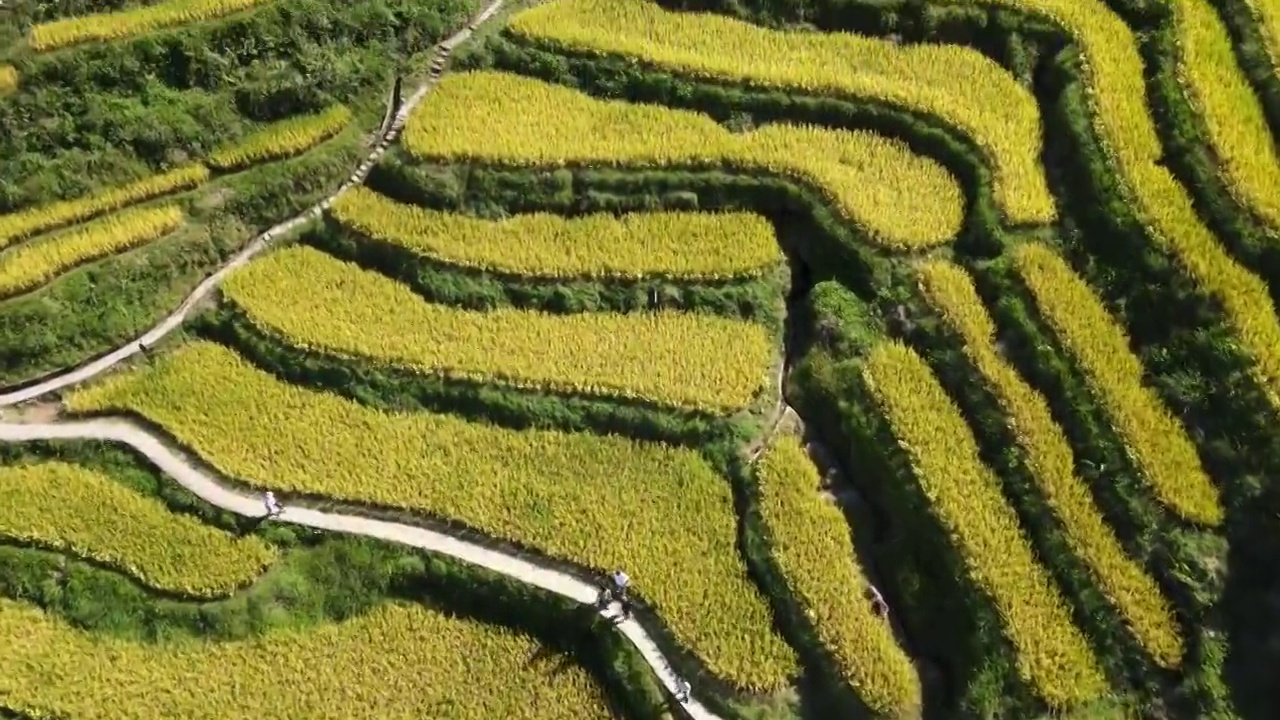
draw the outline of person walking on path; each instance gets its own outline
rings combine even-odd
[[[613,583],[613,591],[616,597],[621,600],[626,597],[626,593],[630,582],[630,578],[623,570],[619,569],[610,576]]]
[[[682,705],[686,704],[689,700],[691,687],[689,683],[684,678],[677,676],[675,680],[676,690],[674,697]]]
[[[881,594],[875,586],[868,584],[868,591],[873,611],[877,616],[883,618],[887,617],[888,611],[888,606]]]
[[[264,504],[266,508],[268,517],[276,517],[280,515],[282,511],[282,508],[276,499],[272,491],[266,491],[264,495]]]

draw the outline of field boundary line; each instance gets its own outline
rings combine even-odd
[[[306,527],[379,539],[443,554],[540,588],[585,605],[595,605],[598,600],[599,587],[570,575],[503,552],[422,527],[348,514],[327,512],[299,506],[286,506],[276,520]],[[103,417],[50,423],[0,423],[0,442],[15,443],[45,440],[99,440],[127,445],[143,455],[164,474],[203,500],[226,511],[250,518],[265,517],[263,498],[230,490],[212,474],[200,469],[141,426],[125,418]],[[676,675],[653,639],[634,617],[617,622],[616,602],[598,613],[615,624],[615,628],[637,649],[670,695],[677,692]],[[691,696],[680,709],[692,720],[722,720]]]
[[[372,150],[338,189],[306,210],[264,231],[200,283],[184,300],[179,307],[141,336],[95,359],[73,368],[54,372],[34,381],[20,384],[17,388],[0,394],[0,407],[12,406],[88,380],[110,369],[156,343],[180,327],[195,307],[215,290],[230,273],[241,267],[270,246],[273,241],[306,223],[319,219],[335,200],[352,188],[363,183],[372,168],[399,135],[409,115],[437,83],[452,52],[482,24],[492,18],[502,7],[506,0],[494,0],[463,27],[437,45],[429,75],[401,107]]]

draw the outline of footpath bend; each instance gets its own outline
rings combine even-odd
[[[501,9],[505,0],[494,0],[457,33],[438,44],[429,76],[402,105],[363,161],[340,187],[319,203],[263,232],[197,286],[174,312],[136,339],[92,361],[15,390],[0,393],[0,408],[15,406],[87,381],[113,368],[178,329],[197,305],[212,293],[227,276],[269,247],[273,241],[320,217],[338,197],[365,180],[370,170],[400,133],[410,113],[435,86],[452,51]],[[596,604],[598,588],[571,575],[430,529],[347,514],[327,512],[289,505],[276,520],[316,529],[366,536],[448,555],[584,604]],[[265,514],[261,497],[236,492],[183,457],[142,426],[124,418],[99,418],[45,423],[0,423],[0,442],[83,439],[128,444],[176,482],[210,504],[242,516],[259,518]],[[649,633],[634,618],[619,621],[617,603],[600,611],[601,616],[613,620],[618,631],[636,648],[670,694],[677,692],[677,676]],[[721,720],[694,697],[678,709],[691,720]]]

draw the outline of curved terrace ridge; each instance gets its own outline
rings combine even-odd
[[[514,556],[420,527],[339,513],[325,512],[290,503],[276,520],[321,530],[359,535],[440,553],[546,590],[584,605],[592,605],[597,601],[598,588],[563,572],[547,568]],[[262,499],[227,489],[219,479],[195,466],[137,424],[121,418],[97,418],[88,420],[22,424],[0,423],[0,442],[87,439],[125,444],[142,454],[163,473],[206,502],[244,517],[261,517],[264,513]],[[648,632],[633,618],[618,621],[617,603],[599,612],[602,617],[615,621],[619,631],[636,648],[670,694],[678,691],[677,679],[669,664]],[[721,720],[718,716],[691,696],[684,709],[693,720]]]
[[[0,467],[0,536],[85,559],[119,571],[154,589],[200,598],[224,597],[256,580],[277,558],[276,549],[255,536],[238,537],[186,515],[172,513],[162,501],[138,492],[91,468],[59,461],[48,461]]]
[[[1260,102],[1238,62],[1227,27],[1209,0],[1167,0],[1173,13],[1177,52],[1176,76],[1198,112],[1228,188],[1236,201],[1259,215],[1273,233],[1280,230],[1280,198],[1274,190],[1280,183],[1280,159]]]
[[[399,136],[409,115],[439,82],[439,73],[432,73],[402,105],[371,151],[346,181],[324,200],[289,219],[283,221],[261,233],[191,291],[178,308],[138,338],[78,367],[55,373],[41,380],[0,393],[0,408],[27,401],[85,381],[142,352],[143,347],[153,345],[179,328],[196,307],[216,289],[229,274],[269,247],[275,240],[294,231],[307,222],[319,219],[335,200],[363,182],[373,166]],[[505,0],[494,0],[472,19],[469,24],[438,44],[432,67],[441,67],[458,45],[467,40],[478,27],[493,17],[504,5]]]
[[[280,336],[293,345],[430,375],[596,396],[640,399],[674,407],[729,414],[746,405],[763,390],[775,352],[770,331],[758,323],[709,315],[671,312],[560,314],[513,308],[472,311],[424,301],[407,286],[307,246],[295,246],[274,252],[232,276],[223,287],[223,294],[257,329]]]
[[[1216,300],[1245,353],[1252,361],[1251,373],[1273,408],[1280,409],[1280,321],[1265,282],[1233,257],[1198,215],[1191,196],[1164,165],[1164,151],[1147,100],[1143,63],[1134,35],[1120,17],[1095,0],[967,0],[970,4],[1031,14],[1053,23],[1075,39],[1084,55],[1083,79],[1090,92],[1085,93],[1094,129],[1126,195],[1132,200],[1132,211],[1145,228],[1147,237],[1162,251],[1170,255],[1202,292]]]
[[[960,232],[966,212],[964,195],[956,179],[940,163],[915,153],[903,142],[865,131],[834,130],[817,126],[779,123],[736,134],[703,113],[657,105],[598,99],[577,90],[518,75],[491,71],[475,71],[450,75],[410,117],[404,132],[408,153],[421,160],[475,162],[521,167],[568,167],[587,164],[613,167],[720,168],[792,178],[821,192],[839,213],[863,230],[873,244],[893,251],[922,251],[948,243]],[[480,125],[474,117],[505,117],[509,107],[521,107],[521,113],[501,123]]]
[[[513,35],[592,54],[607,53],[638,59],[663,70],[698,77],[808,93],[820,93],[860,101],[871,100],[934,116],[964,132],[982,150],[994,171],[994,199],[1012,224],[1048,224],[1056,218],[1056,210],[1041,161],[1042,129],[1036,98],[999,64],[965,46],[938,44],[902,45],[887,39],[850,34],[771,30],[717,14],[669,11],[648,0],[555,0],[515,15],[508,27]]]

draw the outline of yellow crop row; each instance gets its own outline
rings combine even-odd
[[[1273,68],[1276,72],[1280,72],[1280,3],[1275,0],[1244,0],[1244,4],[1248,7],[1254,23],[1260,34],[1264,50],[1267,54]]]
[[[1174,12],[1179,49],[1177,73],[1206,127],[1209,142],[1232,193],[1241,203],[1253,209],[1275,230],[1280,231],[1280,199],[1274,191],[1280,184],[1280,163],[1261,104],[1238,63],[1228,29],[1209,0],[1170,0],[1170,7]]]
[[[212,597],[226,595],[255,579],[276,557],[273,549],[253,536],[236,538],[185,515],[172,514],[160,501],[142,496],[107,477],[83,467],[59,462],[0,467],[0,535],[88,558],[119,569],[154,588],[195,596]]]
[[[1040,491],[1061,522],[1073,551],[1090,569],[1104,593],[1119,610],[1138,640],[1163,667],[1175,668],[1182,658],[1183,642],[1169,604],[1143,568],[1128,557],[1095,504],[1088,485],[1075,473],[1075,456],[1060,427],[1055,422],[1045,398],[1022,379],[996,346],[996,326],[982,303],[971,278],[961,267],[942,261],[924,263],[919,269],[922,290],[960,339],[965,354],[982,375],[1008,419]]]
[[[200,164],[190,164],[165,173],[145,177],[120,187],[109,189],[94,195],[53,203],[6,215],[0,215],[0,250],[17,240],[123,208],[129,205],[198,186],[208,181],[211,175],[210,169]],[[281,158],[300,153],[340,131],[351,119],[351,112],[343,106],[334,106],[318,114],[291,118],[270,125],[231,145],[215,151],[209,159],[209,164],[221,170],[235,170],[257,162]],[[0,68],[0,85],[3,81],[3,72]]]
[[[30,717],[76,718],[80,720],[150,720],[158,717],[191,720],[239,720],[252,717],[298,720],[340,716],[351,720],[431,717],[458,720],[570,720],[614,718],[603,693],[584,668],[553,655],[545,663],[536,660],[545,650],[530,637],[416,605],[387,604],[343,622],[316,627],[273,631],[263,637],[230,642],[184,639],[147,644],[89,634],[32,606],[0,598],[0,704]]]
[[[37,52],[44,52],[88,42],[114,41],[186,24],[211,20],[256,6],[266,0],[166,0],[156,4],[118,11],[56,20],[31,27],[28,39],[30,47]]]
[[[675,212],[632,213],[618,217],[601,213],[571,219],[549,213],[523,214],[495,221],[399,203],[358,185],[334,202],[329,213],[344,226],[370,238],[396,245],[433,261],[494,272],[557,278],[582,276],[632,279],[659,275],[689,280],[716,280],[760,275],[784,260],[771,224],[758,214],[739,212],[713,213]]]
[[[18,247],[0,255],[0,298],[22,293],[43,284],[62,272],[77,265],[116,253],[156,239],[174,230],[184,222],[184,216],[179,206],[167,205],[153,208],[149,207],[123,211],[88,225],[71,230],[43,241]]]
[[[1083,370],[1091,390],[1106,411],[1129,452],[1159,500],[1188,520],[1215,526],[1222,523],[1224,515],[1218,491],[1202,467],[1195,448],[1183,427],[1161,402],[1153,390],[1144,384],[1144,369],[1123,330],[1080,276],[1053,250],[1043,245],[1025,244],[1014,250],[1014,263],[1044,319]]]
[[[494,163],[513,166],[559,167],[584,165],[725,168],[785,176],[802,181],[825,194],[839,212],[864,229],[875,243],[894,250],[918,250],[945,244],[957,234],[964,218],[965,200],[956,180],[937,162],[914,154],[901,142],[863,131],[832,130],[813,126],[774,124],[743,134],[733,133],[701,113],[658,106],[596,99],[572,89],[514,75],[491,72],[448,74],[410,117],[403,137],[410,152],[421,159]],[[478,123],[476,117],[504,117],[502,123]]]
[[[839,673],[877,717],[911,718],[920,716],[922,697],[921,682],[910,659],[897,644],[888,621],[877,617],[863,596],[868,584],[859,567],[849,539],[849,528],[840,510],[817,494],[820,480],[816,469],[794,435],[783,435],[762,456],[757,471],[761,497],[760,509],[776,560],[787,583],[815,627],[818,638],[835,659]]]
[[[898,342],[885,342],[871,352],[863,368],[864,381],[891,426],[895,438],[908,457],[924,495],[930,499],[933,514],[953,540],[973,581],[992,599],[1000,614],[1004,632],[1016,651],[1018,672],[1052,708],[1060,709],[1100,697],[1107,693],[1107,683],[1085,638],[1072,623],[1070,611],[1020,529],[1017,517],[1002,495],[998,478],[980,461],[976,440],[962,415],[923,359]]]
[[[1094,127],[1135,200],[1135,211],[1160,249],[1174,257],[1202,290],[1222,304],[1228,323],[1236,330],[1243,350],[1255,360],[1252,372],[1275,409],[1280,410],[1280,325],[1265,282],[1235,261],[1198,217],[1189,194],[1163,165],[1163,151],[1146,99],[1142,59],[1131,30],[1099,0],[968,0],[975,4],[1007,7],[1044,16],[1072,33],[1083,48]]]
[[[669,11],[649,0],[555,0],[516,15],[509,27],[515,34],[552,42],[573,50],[635,57],[662,70],[698,77],[779,89],[881,101],[905,109],[939,117],[968,136],[982,149],[993,168],[995,201],[1012,222],[1041,224],[1053,221],[1057,211],[1040,162],[1042,129],[1035,97],[999,65],[973,49],[955,45],[903,45],[890,40],[847,34],[771,30],[717,14]]]
[[[13,66],[7,65],[0,65],[0,96],[10,93],[17,89],[19,76],[17,71]]]
[[[798,667],[794,652],[773,632],[769,606],[749,578],[737,548],[737,519],[731,487],[696,451],[619,437],[541,430],[518,431],[435,413],[385,413],[333,395],[286,384],[218,345],[200,342],[186,345],[137,370],[107,378],[102,383],[73,393],[66,401],[73,411],[129,410],[148,418],[221,472],[260,487],[394,507],[461,521],[474,528],[600,570],[625,567],[639,593],[652,601],[679,640],[704,660],[716,674],[747,689],[778,689]]]
[[[211,171],[199,164],[182,167],[162,174],[149,176],[120,187],[73,200],[57,202],[8,215],[0,215],[0,249],[18,240],[76,222],[81,222],[111,211],[118,210],[132,204],[200,185],[208,180]]]
[[[215,151],[208,158],[209,165],[221,170],[238,169],[258,162],[288,157],[304,151],[341,131],[352,119],[352,112],[343,105],[335,105],[316,114],[291,117],[268,125],[260,130]]]
[[[235,273],[223,286],[225,296],[242,309],[255,325],[297,346],[450,377],[485,380],[566,392],[615,396],[717,412],[731,412],[747,405],[766,384],[775,353],[769,331],[759,324],[702,314],[669,312],[552,314],[520,309],[476,311],[425,302],[405,285],[305,246],[296,246],[273,253]]]

